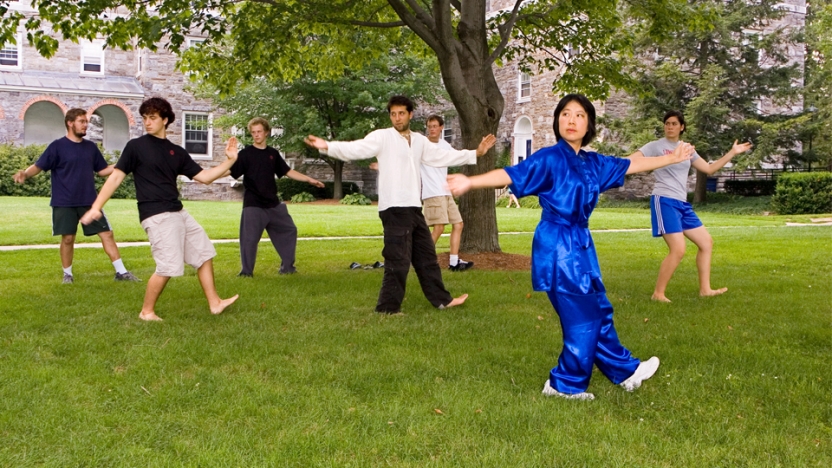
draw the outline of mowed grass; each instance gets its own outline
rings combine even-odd
[[[236,279],[239,263],[236,244],[219,244],[215,267],[220,295],[241,294],[239,301],[219,317],[209,313],[195,275],[172,279],[157,306],[163,323],[144,323],[137,319],[145,285],[114,283],[110,264],[101,249],[77,249],[74,286],[61,285],[56,251],[30,250],[0,253],[0,466],[513,466],[686,466],[830,466],[832,462],[832,381],[829,357],[832,350],[832,255],[829,227],[712,229],[716,244],[713,285],[731,288],[725,296],[699,299],[692,245],[668,290],[672,305],[648,300],[665,245],[645,232],[599,232],[594,235],[620,338],[638,357],[660,356],[663,362],[656,376],[634,393],[626,393],[596,372],[589,389],[598,398],[590,403],[543,398],[539,392],[562,346],[557,317],[543,293],[532,293],[529,272],[472,270],[443,276],[452,294],[470,293],[470,300],[459,309],[434,310],[421,295],[415,275],[410,275],[403,316],[382,316],[373,312],[382,271],[347,270],[348,263],[380,260],[381,239],[300,241],[297,276],[277,276],[278,258],[269,244],[262,244],[255,279]],[[155,269],[147,247],[122,248],[126,264],[143,279]],[[531,234],[500,237],[505,252],[529,254]]]
[[[377,236],[382,234],[382,227],[378,215],[377,206],[360,206],[289,204],[289,211],[298,227],[300,237]],[[48,198],[26,197],[0,197],[0,203],[6,222],[0,224],[0,245],[57,244],[59,239],[51,235],[51,211]],[[185,201],[184,206],[205,229],[211,239],[237,239],[239,235],[239,225],[242,202]],[[117,242],[147,241],[147,237],[140,225],[135,200],[109,200],[104,210],[114,231]],[[592,215],[589,226],[593,229],[650,229],[650,209],[628,208],[598,208]],[[698,214],[707,227],[764,226],[783,226],[787,222],[810,223],[811,216],[802,215],[788,216],[739,216],[716,212],[703,212]],[[502,232],[533,232],[540,218],[541,210],[497,208],[498,229]],[[98,236],[84,237],[80,230],[75,242],[82,243],[99,243]]]

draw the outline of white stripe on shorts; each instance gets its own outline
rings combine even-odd
[[[654,207],[656,214],[658,229],[659,234],[665,234],[666,232],[663,224],[662,213],[661,209],[660,196],[654,196]]]

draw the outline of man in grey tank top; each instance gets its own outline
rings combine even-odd
[[[710,283],[710,273],[713,242],[712,238],[687,201],[687,179],[691,166],[700,171],[710,175],[718,171],[735,156],[751,149],[751,143],[738,144],[736,140],[733,146],[724,156],[710,164],[694,152],[692,159],[654,170],[655,184],[651,197],[651,217],[653,237],[663,237],[670,251],[661,264],[652,299],[664,302],[670,302],[665,293],[669,281],[685,254],[685,236],[697,246],[696,264],[699,273],[700,295],[704,297],[719,295],[727,291],[727,287],[712,289]],[[656,157],[671,153],[680,143],[680,136],[685,130],[685,122],[683,114],[677,111],[670,111],[664,117],[664,138],[646,144],[632,156]]]

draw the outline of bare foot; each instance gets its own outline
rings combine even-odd
[[[700,291],[700,296],[703,297],[707,297],[720,295],[726,292],[727,292],[728,288],[727,287],[723,287],[715,290]]]
[[[239,295],[234,295],[233,297],[226,299],[220,301],[218,305],[214,305],[210,306],[210,310],[212,314],[216,315],[221,314],[224,310],[226,308],[235,302],[239,297]]]
[[[663,294],[654,293],[651,298],[651,300],[656,301],[669,303],[672,301],[669,299]]]
[[[146,321],[162,321],[162,319],[156,315],[154,311],[147,312],[141,311],[139,317],[140,319]]]
[[[444,308],[449,308],[461,305],[465,302],[468,297],[468,294],[465,294],[453,299],[450,303],[444,306]]]

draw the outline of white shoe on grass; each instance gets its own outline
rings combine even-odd
[[[660,362],[658,357],[653,356],[649,360],[641,362],[632,376],[631,376],[620,384],[627,392],[632,392],[640,387],[643,381],[652,377],[658,369]]]
[[[575,394],[568,394],[560,392],[556,390],[550,385],[550,381],[547,379],[544,385],[544,388],[542,392],[544,396],[555,396],[566,399],[585,400],[594,400],[594,394],[586,392],[583,392]]]

